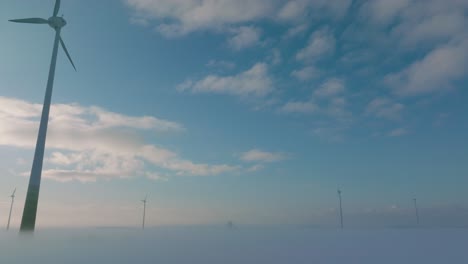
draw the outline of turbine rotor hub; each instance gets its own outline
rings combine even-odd
[[[67,23],[63,17],[53,16],[48,19],[49,23],[50,26],[55,29],[60,29],[66,25]]]

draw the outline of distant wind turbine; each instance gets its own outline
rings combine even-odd
[[[342,203],[342,198],[341,194],[342,192],[339,188],[337,191],[339,199],[339,203],[340,215],[340,219],[341,229],[343,229],[344,228],[343,221]]]
[[[16,189],[17,188],[15,188],[11,196],[10,195],[11,199],[11,206],[10,208],[8,221],[7,226],[7,230],[9,230],[10,226],[10,222],[11,218],[12,210],[14,202],[15,195]]]
[[[58,49],[60,44],[76,72],[76,68],[61,37],[61,29],[67,24],[63,17],[57,16],[60,9],[61,0],[56,0],[53,15],[49,19],[37,18],[15,19],[9,21],[18,23],[41,24],[47,24],[55,30],[55,37],[49,73],[47,85],[41,118],[38,136],[37,140],[32,168],[30,176],[27,194],[22,218],[20,231],[34,231],[36,219],[37,209],[40,187],[42,169],[45,145],[51,100],[55,74]]]
[[[417,203],[417,199],[415,198],[413,199],[415,212],[416,219],[416,223],[419,227],[420,222],[419,217],[419,211]]]
[[[144,197],[146,198],[140,201],[143,202],[143,208],[144,206],[143,214],[142,229],[146,228],[145,227],[145,221],[146,211],[147,195]]]

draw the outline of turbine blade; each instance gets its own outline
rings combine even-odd
[[[15,19],[9,20],[10,22],[21,23],[38,24],[48,24],[49,22],[48,20],[41,18],[27,18],[23,19]]]
[[[15,188],[13,193],[12,196],[14,196],[16,191],[16,188]]]
[[[61,45],[65,52],[68,58],[72,65],[76,72],[76,68],[72,59],[65,45],[65,43],[64,43],[62,38],[60,36],[60,41]]]
[[[53,16],[57,16],[58,13],[60,9],[61,2],[60,0],[56,0],[55,6],[54,9]]]

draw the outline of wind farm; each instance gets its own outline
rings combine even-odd
[[[415,264],[468,263],[468,198],[465,188],[468,183],[468,138],[467,107],[468,91],[468,9],[464,0],[326,0],[130,0],[110,1],[44,0],[2,0],[0,7],[0,215],[0,264],[61,263],[153,263],[298,264],[306,263],[345,264]]]

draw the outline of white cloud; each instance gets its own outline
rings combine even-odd
[[[410,4],[410,0],[375,0],[367,2],[364,6],[365,11],[371,18],[375,22],[384,25],[386,25],[394,20],[397,15],[406,7]]]
[[[413,63],[401,71],[387,75],[385,79],[386,83],[392,87],[397,94],[407,96],[438,92],[451,89],[453,82],[466,77],[468,66],[468,38],[466,40],[442,46],[435,49],[430,52],[422,59]]]
[[[270,55],[268,60],[270,61],[271,65],[277,65],[281,64],[282,60],[282,58],[281,51],[279,49],[275,48],[271,50],[271,55]]]
[[[352,0],[337,0],[333,1],[327,0],[309,0],[311,4],[310,8],[312,13],[316,16],[324,17],[323,16],[329,17],[333,19],[337,19],[341,18],[345,16],[352,3]]]
[[[385,28],[392,24],[391,36],[395,38],[399,43],[408,48],[414,48],[418,49],[422,45],[427,45],[433,42],[444,41],[450,40],[460,35],[466,35],[467,31],[466,26],[468,19],[466,13],[468,10],[468,2],[464,0],[445,1],[441,0],[396,0],[392,1],[382,0],[370,1],[363,5],[361,12],[375,24],[381,28]]]
[[[235,68],[236,66],[236,64],[234,62],[222,60],[211,60],[205,65],[208,67],[213,68],[217,68],[228,69],[230,70]]]
[[[152,129],[162,131],[180,131],[184,129],[183,126],[177,123],[159,119],[152,117],[148,116],[140,117],[131,117],[116,113],[107,111],[101,108],[97,107],[92,107],[87,111],[96,118],[93,125],[103,128],[120,127],[128,127],[142,129]],[[67,115],[63,116],[63,108],[71,106],[62,105],[53,118],[56,120],[62,117],[66,118],[70,116]],[[70,108],[74,109],[75,105]]]
[[[352,113],[345,109],[348,103],[347,100],[343,97],[334,97],[329,100],[328,107],[324,110],[327,115],[331,116],[340,120],[340,122],[349,121],[348,119],[352,116]]]
[[[254,165],[248,168],[247,171],[248,172],[256,172],[264,169],[265,167],[264,165],[258,164],[256,165]]]
[[[285,160],[288,156],[283,153],[278,153],[268,152],[257,149],[253,149],[251,150],[246,152],[241,155],[241,160],[248,162],[264,162],[268,163],[280,161]]]
[[[262,97],[269,94],[273,91],[273,82],[271,77],[269,76],[267,63],[257,63],[250,69],[233,76],[224,76],[210,75],[196,82],[191,81],[187,81],[178,86],[178,90],[181,91],[190,90],[197,93],[212,93],[227,94],[239,96],[251,96]]]
[[[316,114],[331,117],[340,123],[343,122],[349,122],[349,119],[353,114],[346,109],[347,105],[347,100],[343,95],[345,91],[345,85],[343,80],[338,78],[330,78],[322,83],[319,88],[314,91],[312,96],[309,100],[299,101],[290,101],[283,105],[279,110],[280,112],[289,113]]]
[[[161,174],[156,172],[147,172],[145,175],[148,179],[158,181],[168,181],[169,176],[165,174]]]
[[[289,1],[267,0],[157,0],[125,0],[128,6],[135,11],[132,17],[136,17],[141,21],[155,20],[159,24],[156,30],[165,35],[171,37],[184,35],[195,31],[206,30],[222,31],[227,29],[231,26],[237,26],[262,20],[297,21],[304,20],[313,17],[330,17],[334,19],[342,17],[346,12],[351,4],[351,0],[337,0],[333,1],[325,0],[301,0]]]
[[[178,24],[169,24],[161,23],[163,24],[159,24],[156,28],[156,31],[168,38],[175,38],[180,37],[187,34],[191,32],[189,28],[186,28]]]
[[[314,96],[317,97],[332,97],[342,93],[345,91],[345,85],[343,80],[339,78],[331,78],[327,80],[318,88],[318,89],[314,91]]]
[[[393,130],[388,133],[388,136],[393,137],[398,137],[403,136],[409,133],[407,129],[403,128],[398,128]]]
[[[348,126],[349,123],[352,122],[352,113],[347,108],[348,103],[346,99],[342,97],[336,97],[334,98],[327,98],[319,103],[312,100],[308,101],[300,102],[290,102],[284,105],[280,110],[281,112],[288,113],[314,114],[319,117],[331,118],[330,122],[335,123],[336,127]]]
[[[147,165],[178,175],[192,175],[197,176],[216,175],[237,170],[237,166],[221,165],[212,165],[193,162],[182,158],[177,154],[169,150],[146,143],[139,135],[139,131],[144,130],[159,132],[178,132],[183,130],[183,126],[177,123],[148,116],[142,117],[133,117],[111,112],[97,107],[86,107],[75,104],[56,104],[51,107],[49,130],[46,146],[48,150],[52,151],[51,156],[46,158],[44,177],[62,181],[77,180],[85,182],[94,181],[98,179],[127,178],[145,176],[145,171],[151,171]],[[42,106],[21,100],[4,97],[0,97],[0,104],[7,107],[0,108],[0,145],[23,148],[34,149],[39,120]]]
[[[253,26],[241,26],[243,27],[233,28],[230,31],[233,36],[229,38],[228,43],[231,48],[238,51],[239,50],[251,47],[257,45],[260,41],[261,34],[261,30],[260,29]]]
[[[305,32],[309,29],[309,24],[305,23],[301,23],[303,24],[296,25],[288,29],[283,38],[291,38],[301,34]]]
[[[297,101],[290,101],[281,107],[280,111],[286,113],[299,113],[308,114],[317,112],[321,109],[316,104],[311,101],[303,101],[305,102]]]
[[[465,29],[468,22],[468,20],[465,16],[462,11],[458,12],[436,14],[432,16],[421,18],[421,20],[416,22],[411,20],[401,24],[393,30],[393,34],[401,38],[402,43],[404,46],[415,47],[419,44],[425,44],[425,42],[431,42],[441,40],[448,40],[460,34],[466,33]]]
[[[311,131],[312,135],[316,137],[324,139],[328,141],[335,142],[339,142],[344,140],[344,131],[348,128],[346,124],[341,122],[331,121],[326,121],[324,122],[316,122],[318,123],[314,124],[314,128]]]
[[[287,3],[279,10],[278,14],[278,18],[282,20],[294,20],[298,18],[306,15],[307,10],[306,8],[308,4],[308,1],[294,0],[290,0],[292,1],[287,1]]]
[[[401,118],[401,113],[404,109],[405,108],[403,104],[399,103],[392,102],[390,99],[386,98],[374,98],[368,105],[365,112],[367,116],[368,115],[391,120],[397,120]]]
[[[126,0],[127,4],[137,12],[138,16],[164,21],[158,28],[161,33],[168,36],[172,36],[183,35],[194,31],[211,29],[217,30],[226,26],[255,21],[273,15],[275,8],[274,1],[268,0],[220,0],[216,1],[208,0]]]
[[[335,38],[330,30],[326,28],[324,28],[314,32],[310,37],[307,46],[299,51],[296,55],[296,59],[300,61],[309,62],[313,62],[328,55],[334,54],[335,48],[335,42],[336,42]]]
[[[294,70],[291,74],[292,76],[301,81],[307,81],[317,77],[320,75],[320,71],[316,68],[313,66],[308,66],[298,70]]]
[[[351,4],[352,0],[336,0],[332,1],[328,0],[289,0],[280,8],[277,15],[278,19],[288,21],[293,21],[310,19],[310,17],[319,18],[328,17],[326,18],[336,19],[341,18],[346,12]]]

